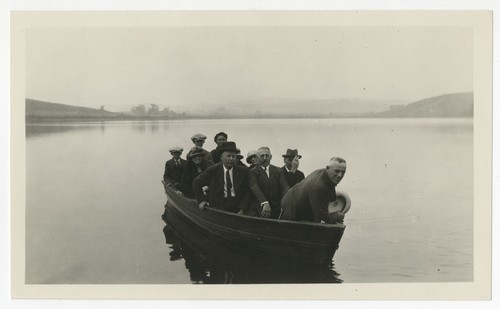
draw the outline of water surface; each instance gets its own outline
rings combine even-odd
[[[469,119],[335,119],[261,120],[125,121],[27,124],[26,283],[234,283],[295,282],[439,282],[473,281],[473,122]],[[282,166],[282,154],[289,148],[298,148],[302,158],[300,168],[306,175],[318,168],[324,167],[331,156],[341,156],[347,160],[347,174],[337,189],[350,193],[353,204],[345,220],[347,227],[334,260],[335,268],[312,277],[304,274],[287,278],[277,273],[271,278],[259,275],[259,268],[251,277],[238,275],[229,282],[192,275],[183,254],[175,260],[176,248],[183,246],[185,252],[196,250],[174,236],[167,239],[161,217],[166,199],[160,182],[165,162],[170,156],[168,149],[175,145],[188,149],[193,146],[189,138],[196,133],[205,133],[208,137],[205,148],[211,151],[215,146],[211,138],[219,131],[225,131],[244,153],[262,146],[269,146],[273,154],[272,164]],[[235,274],[223,265],[217,265],[201,253],[210,274]]]

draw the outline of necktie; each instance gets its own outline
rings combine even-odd
[[[262,168],[264,168],[264,171],[267,177],[269,177],[268,173],[267,172],[267,166]]]
[[[227,197],[230,198],[231,196],[232,184],[229,171],[228,169],[226,172],[227,194]]]
[[[176,167],[179,167],[179,162],[180,161],[176,160],[175,159]]]

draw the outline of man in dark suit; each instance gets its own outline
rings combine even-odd
[[[332,223],[343,222],[345,213],[341,211],[329,213],[329,205],[337,201],[336,191],[336,187],[343,178],[346,172],[346,162],[343,158],[337,157],[332,157],[325,168],[314,171],[303,180],[288,191],[282,199],[282,214],[281,219],[285,220],[304,221],[308,221],[322,223]]]
[[[289,186],[280,168],[270,164],[272,157],[271,150],[267,147],[260,147],[257,151],[258,165],[249,171],[249,178],[250,188],[254,196],[251,209],[257,214],[260,214],[262,217],[278,219],[281,209],[280,203],[283,196],[289,189]]]
[[[201,210],[208,206],[227,211],[242,214],[248,208],[250,195],[248,184],[248,169],[236,165],[236,155],[237,149],[234,142],[227,142],[220,145],[219,148],[222,162],[211,166],[204,172],[194,179],[193,184],[193,189]],[[204,186],[208,186],[208,196],[204,195],[203,190]]]
[[[299,160],[302,156],[298,154],[298,149],[287,149],[286,153],[283,156],[285,165],[282,168],[283,174],[284,174],[290,188],[299,182],[306,178],[304,173],[298,169],[299,164]]]
[[[183,173],[185,168],[188,162],[180,157],[184,149],[180,147],[173,147],[169,149],[169,151],[173,158],[169,160],[165,164],[165,169],[163,177],[165,183],[171,185],[178,190],[180,190],[180,185]]]

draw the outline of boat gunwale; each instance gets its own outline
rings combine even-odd
[[[213,212],[219,215],[226,216],[231,216],[245,220],[259,222],[272,222],[273,224],[288,225],[308,226],[309,227],[323,229],[339,229],[344,230],[346,226],[341,223],[330,224],[324,223],[311,222],[299,221],[283,220],[242,215],[221,210],[209,207],[207,207],[202,210],[205,211]],[[198,209],[198,205],[196,200],[188,198],[182,195],[179,195],[173,187],[169,184],[167,184],[162,180],[165,190],[168,199],[169,197],[169,192],[167,192],[167,189],[177,196],[183,198],[190,204],[192,204],[192,208]],[[179,206],[173,205],[177,208]]]

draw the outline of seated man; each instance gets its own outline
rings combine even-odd
[[[320,169],[313,172],[287,192],[281,201],[282,213],[280,218],[286,220],[319,222],[324,223],[332,223],[343,222],[344,214],[340,212],[328,213],[328,205],[336,200],[336,194],[335,187],[344,177],[346,170],[346,161],[338,157],[332,157],[325,169]]]
[[[214,141],[217,145],[217,147],[210,152],[212,160],[213,164],[221,162],[220,154],[218,149],[220,145],[221,145],[227,141],[228,137],[228,135],[224,132],[220,132],[216,134],[214,138]]]
[[[290,188],[296,184],[304,179],[305,177],[304,173],[298,169],[299,164],[299,160],[302,156],[298,154],[298,150],[296,149],[293,150],[288,148],[286,154],[282,155],[285,164],[282,168],[283,174],[284,174]]]
[[[191,139],[192,141],[195,146],[201,148],[204,155],[204,158],[211,164],[213,164],[211,153],[204,149],[203,150],[203,146],[207,137],[205,135],[201,134],[196,134],[191,137]]]
[[[222,162],[209,167],[204,172],[194,179],[193,184],[193,189],[201,210],[208,206],[227,211],[242,214],[248,208],[250,195],[248,187],[248,169],[236,165],[236,146],[234,142],[226,142],[219,147]],[[208,196],[203,195],[203,187],[209,187]]]
[[[259,214],[263,217],[276,219],[279,217],[281,209],[280,206],[280,202],[283,196],[289,189],[287,182],[280,168],[269,164],[272,158],[272,157],[269,147],[260,147],[257,151],[258,165],[249,171],[249,180],[250,188],[254,196],[254,200],[251,207],[254,213]]]
[[[172,159],[166,161],[163,179],[166,184],[170,184],[177,190],[181,190],[181,181],[184,170],[188,162],[180,157],[184,149],[180,147],[173,147],[168,150],[172,154]]]

